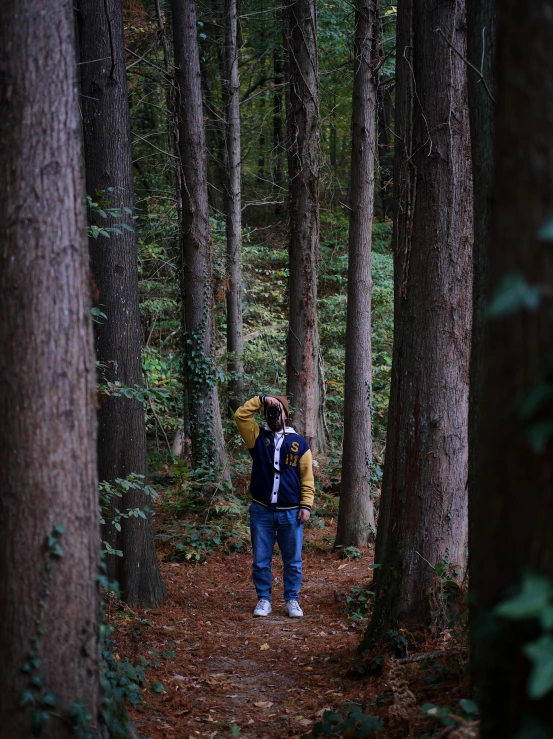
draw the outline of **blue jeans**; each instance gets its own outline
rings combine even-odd
[[[270,510],[252,501],[250,508],[250,526],[253,554],[252,578],[258,597],[271,601],[272,583],[271,563],[275,541],[278,542],[283,562],[284,578],[284,597],[285,601],[298,599],[298,594],[302,581],[302,554],[303,526],[298,519],[298,510]]]

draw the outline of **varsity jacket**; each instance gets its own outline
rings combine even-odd
[[[239,431],[252,457],[252,470],[250,486],[252,500],[266,507],[279,510],[302,508],[310,510],[314,500],[314,481],[312,469],[312,453],[305,439],[295,432],[293,428],[287,426],[284,432],[273,432],[267,428],[260,428],[253,418],[262,407],[263,401],[261,396],[255,396],[236,411],[234,417]]]

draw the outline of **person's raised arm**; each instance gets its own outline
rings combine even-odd
[[[314,484],[314,479],[312,465],[312,452],[308,449],[302,456],[300,460],[300,478],[301,482],[300,505],[300,509],[298,513],[298,519],[303,523],[307,522],[310,517],[311,507],[313,506],[315,489]]]
[[[264,401],[264,396],[254,396],[235,411],[234,418],[240,434],[248,449],[253,449],[256,440],[259,434],[259,427],[254,418],[256,413],[262,408]]]

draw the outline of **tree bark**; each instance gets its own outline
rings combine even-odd
[[[228,368],[230,376],[228,387],[230,407],[234,410],[241,406],[245,399],[244,392],[244,365],[243,356],[244,350],[242,304],[242,249],[241,226],[241,154],[240,131],[240,86],[238,65],[239,57],[237,41],[237,30],[238,24],[236,0],[227,0],[225,10],[225,50],[227,83],[226,108],[226,137],[228,174],[227,191],[226,235],[227,243],[227,275],[228,279],[227,296],[227,349],[229,353]]]
[[[21,707],[23,693],[32,693],[39,702],[49,690],[55,697],[57,718],[47,715],[43,735],[58,739],[74,736],[68,717],[79,703],[90,716],[89,729],[98,732],[100,711],[98,629],[99,596],[97,578],[99,562],[99,526],[96,459],[95,370],[90,314],[84,183],[80,163],[81,154],[72,3],[55,0],[12,0],[0,3],[0,273],[0,572],[0,655],[0,738],[31,739],[30,712],[41,704]],[[31,680],[42,674],[44,688],[32,687]]]
[[[281,47],[277,45],[273,54],[273,61],[274,75],[273,80],[274,84],[273,105],[273,169],[274,197],[278,200],[282,199],[283,179],[283,159],[284,147],[282,118],[283,108],[283,101],[282,86],[284,81],[282,63],[282,51]],[[278,204],[275,208],[276,216],[281,213],[282,209]]]
[[[172,0],[173,26],[177,84],[179,89],[179,143],[183,174],[182,241],[182,274],[184,313],[184,352],[185,376],[190,422],[192,454],[195,465],[213,467],[216,477],[229,478],[228,461],[226,455],[214,368],[212,268],[212,259],[207,188],[207,171],[200,68],[198,48],[196,10],[195,0]]]
[[[381,205],[383,218],[391,218],[393,213],[393,200],[392,175],[393,147],[391,134],[392,116],[392,98],[390,86],[379,85],[377,89],[378,147],[379,180]]]
[[[108,319],[95,324],[96,355],[103,367],[102,374],[107,381],[119,381],[131,388],[142,386],[141,333],[138,293],[137,234],[121,227],[122,222],[134,223],[124,209],[134,210],[130,116],[126,81],[122,7],[118,0],[104,0],[101,11],[96,0],[78,0],[78,17],[84,146],[87,192],[93,199],[99,191],[115,207],[120,207],[124,218],[94,216],[98,224],[118,227],[123,233],[112,233],[110,238],[89,239],[92,273],[99,294],[97,304]],[[148,467],[143,403],[135,398],[104,397],[99,412],[98,455],[99,477],[111,483],[132,473],[140,474],[147,484]],[[109,575],[118,580],[124,600],[134,607],[155,607],[168,597],[157,564],[152,518],[136,517],[121,520],[122,531],[116,545],[123,551],[123,557],[108,556]],[[122,510],[151,507],[151,500],[138,490],[128,490],[121,502]]]
[[[375,533],[374,513],[370,487],[372,457],[371,416],[372,357],[371,348],[371,297],[372,291],[371,254],[374,189],[376,86],[373,69],[376,52],[376,25],[378,10],[378,0],[357,0],[354,48],[354,70],[352,116],[352,139],[348,284],[345,369],[344,430],[341,488],[336,544],[342,546],[364,546]]]
[[[294,423],[314,451],[325,445],[320,420],[319,355],[320,350],[317,317],[317,281],[319,226],[319,106],[318,83],[317,27],[316,6],[314,0],[284,0],[283,15],[286,56],[287,100],[287,150],[290,187],[289,302],[289,327],[287,343],[287,391],[295,412]]]
[[[382,631],[402,625],[425,624],[430,616],[428,595],[433,583],[433,565],[443,561],[452,576],[462,579],[466,565],[467,523],[467,431],[472,275],[472,195],[465,63],[444,39],[442,32],[459,52],[465,56],[465,0],[445,4],[436,0],[417,6],[410,0],[398,6],[397,34],[396,149],[394,184],[396,205],[393,242],[395,275],[394,344],[386,456],[375,559],[379,564],[375,610],[364,640],[364,647]]]
[[[531,622],[496,622],[493,630],[483,630],[490,623],[491,609],[516,587],[524,570],[553,578],[553,443],[548,429],[553,411],[551,401],[553,326],[551,315],[551,288],[553,281],[550,228],[553,209],[553,131],[550,124],[553,116],[553,20],[550,3],[540,0],[529,2],[501,0],[496,3],[498,13],[495,129],[491,223],[485,301],[489,305],[504,277],[516,275],[540,292],[539,304],[532,309],[514,305],[511,311],[487,320],[483,354],[483,386],[478,394],[481,404],[477,438],[477,464],[471,503],[471,596],[476,605],[471,612],[471,641],[476,652],[473,657],[482,716],[482,737],[520,736],[531,721],[541,722],[548,732],[553,724],[553,692],[534,702],[527,695],[528,660],[522,655],[523,646],[540,635],[541,629]],[[491,105],[474,130],[488,160],[489,153]],[[493,9],[486,2],[488,18],[477,17],[475,22],[493,29]],[[485,72],[493,71],[493,57],[485,59]],[[482,39],[482,30],[473,25],[472,31]],[[485,81],[493,83],[494,74]]]
[[[483,534],[478,522],[478,513],[482,504],[478,499],[480,488],[477,483],[481,452],[478,436],[485,390],[483,378],[484,371],[487,295],[488,262],[491,234],[493,171],[493,150],[495,105],[490,95],[495,95],[496,62],[496,0],[467,0],[467,45],[468,59],[484,76],[489,92],[474,69],[468,69],[468,84],[471,137],[474,202],[473,295],[473,311],[469,406],[469,473],[468,477],[469,511],[469,568],[477,582],[479,578],[476,568],[480,566],[478,560],[481,544],[478,540]],[[469,600],[469,620],[471,627],[471,657],[475,681],[479,679],[479,656],[482,652],[474,625],[478,623],[482,615],[480,599],[476,597]]]
[[[225,43],[225,0],[211,0],[206,12],[212,15],[214,23],[209,22],[204,28],[206,37],[199,40],[199,54],[202,61],[200,66],[205,117],[204,132],[207,148],[206,164],[207,170],[209,205],[222,215],[226,214],[227,198],[228,165],[227,161],[225,119],[220,114],[220,100],[217,92],[214,88],[214,83],[217,79],[217,70],[221,83],[221,96],[224,109],[227,105],[226,60],[224,51]],[[212,61],[216,55],[216,64]]]

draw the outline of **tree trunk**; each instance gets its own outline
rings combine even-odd
[[[333,200],[337,195],[339,190],[339,186],[337,182],[337,140],[336,117],[336,95],[333,93],[329,121],[329,157],[331,184],[332,182],[330,195]],[[354,68],[354,76],[356,70]]]
[[[121,208],[123,218],[93,216],[98,225],[119,228],[122,234],[112,233],[110,238],[89,239],[92,273],[99,294],[96,304],[108,318],[95,324],[96,358],[102,363],[101,373],[107,382],[118,381],[131,388],[142,386],[141,333],[138,294],[137,240],[135,232],[122,228],[122,222],[133,223],[123,208],[134,210],[130,117],[126,82],[122,8],[120,0],[105,0],[100,13],[96,0],[78,0],[78,17],[84,146],[87,192],[94,199],[98,192],[115,207]],[[111,483],[132,473],[140,474],[147,484],[148,467],[143,403],[136,398],[102,397],[99,415],[98,452],[99,478]],[[119,582],[123,599],[133,607],[154,607],[168,597],[157,564],[152,518],[131,517],[121,520],[122,532],[117,543],[124,557],[108,556],[109,574]],[[129,490],[117,506],[124,510],[151,506],[151,500],[138,490]]]
[[[488,86],[489,93],[475,70],[468,70],[468,84],[471,136],[474,201],[473,294],[473,312],[469,407],[469,471],[468,482],[469,504],[469,569],[473,574],[470,580],[478,581],[479,553],[482,544],[478,540],[483,534],[477,518],[482,503],[478,500],[479,488],[477,480],[481,457],[480,443],[478,437],[485,389],[483,380],[487,301],[486,288],[488,273],[488,255],[490,246],[493,174],[493,149],[495,106],[490,94],[495,94],[496,14],[495,0],[467,0],[467,47],[469,60],[481,71]],[[475,681],[478,682],[479,656],[482,652],[474,625],[478,623],[482,613],[480,598],[469,599],[472,647],[471,652]]]
[[[546,736],[553,724],[553,692],[533,702],[527,695],[528,660],[522,655],[523,647],[543,632],[533,621],[499,621],[493,630],[483,630],[490,621],[490,610],[516,586],[523,571],[539,573],[553,580],[553,442],[550,431],[553,408],[551,401],[553,326],[551,310],[551,286],[553,282],[553,262],[551,258],[551,216],[553,212],[553,131],[550,123],[553,117],[553,20],[550,3],[540,0],[527,3],[505,0],[497,1],[497,81],[491,225],[485,301],[491,303],[505,277],[526,281],[540,295],[539,304],[524,308],[522,302],[499,315],[488,317],[483,352],[483,387],[478,394],[481,404],[477,441],[479,452],[471,505],[471,593],[476,605],[471,614],[472,645],[478,651],[473,657],[482,715],[482,737],[529,735],[530,722],[542,722],[542,732],[534,726],[534,735]],[[487,157],[485,136],[489,145],[492,125],[481,108],[482,119],[474,131]],[[493,30],[493,8],[486,8],[488,18],[477,17],[476,22]],[[493,57],[485,61],[485,74],[493,70]],[[470,30],[482,38],[482,30],[474,26]]]
[[[238,64],[237,28],[238,24],[236,0],[227,0],[225,10],[225,65],[227,78],[226,113],[226,128],[227,162],[228,170],[226,232],[227,244],[227,349],[229,353],[228,368],[230,375],[228,390],[230,407],[235,411],[244,401],[244,368],[243,355],[244,349],[242,307],[242,249],[241,226],[241,154],[240,131],[240,88]]]
[[[325,444],[319,421],[320,390],[319,385],[319,341],[317,317],[317,282],[319,223],[319,116],[316,6],[314,0],[284,0],[283,13],[286,54],[286,75],[288,84],[287,147],[290,188],[289,307],[289,327],[287,343],[287,391],[295,412],[294,424],[307,441],[313,451]]]
[[[207,147],[206,160],[208,187],[208,201],[210,206],[221,215],[226,214],[227,198],[228,165],[227,161],[225,120],[220,113],[220,100],[214,88],[214,83],[219,76],[221,83],[221,97],[225,110],[227,104],[226,65],[226,56],[224,52],[225,41],[225,0],[212,0],[204,10],[208,14],[209,22],[204,27],[205,32],[199,40],[199,48],[201,79],[203,98],[203,108],[205,112],[204,135]],[[213,55],[216,55],[216,66],[211,62]],[[211,51],[215,48],[215,54]]]
[[[282,200],[283,182],[283,126],[282,122],[283,104],[283,98],[282,87],[283,83],[282,54],[282,49],[277,45],[274,51],[273,58],[274,73],[273,116],[273,170],[274,196],[276,200]],[[280,215],[282,209],[278,204],[275,208],[276,215]]]
[[[99,526],[96,458],[95,369],[90,313],[84,182],[82,177],[72,3],[55,0],[13,0],[0,3],[0,286],[0,572],[0,655],[0,738],[31,739],[31,711],[38,711],[47,691],[55,695],[55,708],[46,709],[44,736],[60,739],[75,736],[68,717],[78,705],[89,715],[88,729],[98,732],[100,710],[98,628],[99,596],[97,580],[99,561]],[[22,700],[34,700],[38,701],[22,708]],[[42,674],[44,688],[37,687]]]
[[[213,331],[212,259],[208,203],[206,155],[199,56],[198,50],[196,8],[194,0],[172,0],[174,44],[177,82],[180,96],[179,121],[179,143],[183,174],[182,241],[182,253],[184,320],[184,352],[185,376],[190,422],[192,453],[195,466],[213,467],[216,477],[229,479],[228,463],[225,450],[214,365]]]
[[[225,210],[225,184],[226,158],[223,125],[213,116],[209,120],[205,136],[209,155],[206,161],[208,177],[208,191],[209,203],[213,209],[222,214]],[[209,111],[217,109],[217,105],[209,76],[207,65],[201,66],[202,89],[209,118]]]
[[[374,201],[375,120],[376,88],[372,65],[377,57],[375,46],[378,3],[374,0],[357,0],[354,48],[354,71],[352,117],[352,141],[348,284],[345,369],[344,432],[340,501],[336,545],[347,546],[364,546],[375,533],[374,513],[370,489],[372,455],[371,416],[372,357],[371,350],[371,296],[372,292],[371,259],[372,225]]]
[[[397,32],[396,149],[394,185],[396,204],[393,242],[395,275],[394,344],[385,469],[375,559],[381,565],[377,579],[377,597],[374,614],[365,635],[364,646],[386,629],[425,623],[431,617],[428,596],[433,584],[434,566],[440,561],[454,578],[463,579],[466,566],[467,524],[467,430],[472,278],[472,195],[465,63],[442,35],[464,56],[466,44],[464,0],[444,4],[438,0],[415,6],[411,0],[398,6]]]
[[[393,157],[393,147],[391,134],[392,116],[392,98],[390,86],[379,85],[377,91],[378,145],[378,153],[380,196],[383,218],[391,218],[393,211],[392,165]]]

